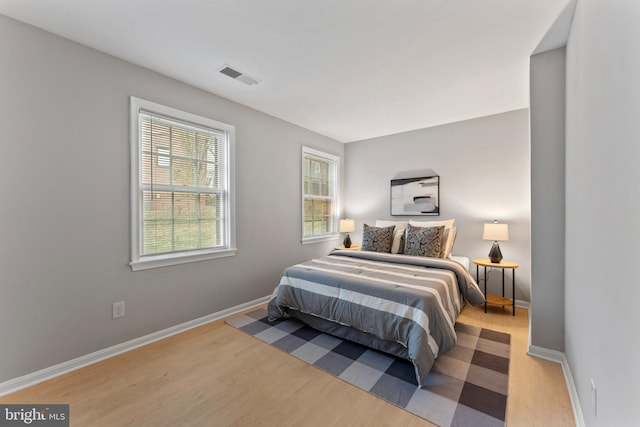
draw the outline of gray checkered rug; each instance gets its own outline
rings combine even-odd
[[[267,321],[266,309],[260,309],[245,315],[230,319],[227,323],[259,339],[362,389],[440,426],[504,426],[507,400],[510,335],[456,322],[458,341],[454,348],[437,359],[425,387],[418,388],[413,365],[409,362],[315,330],[294,319]]]

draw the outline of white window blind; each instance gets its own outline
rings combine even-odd
[[[337,232],[338,194],[338,175],[339,158],[330,154],[308,148],[303,146],[302,164],[303,231],[303,240],[312,240],[324,237],[335,237]]]
[[[132,186],[133,215],[132,226],[134,233],[132,248],[134,269],[148,268],[229,255],[229,250],[233,250],[233,220],[231,182],[232,154],[234,130],[232,126],[213,121],[136,98],[132,98],[132,126],[136,126],[134,142],[136,162],[133,173],[136,181]]]

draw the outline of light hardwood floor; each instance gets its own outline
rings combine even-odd
[[[321,426],[388,426],[421,427],[433,425],[416,416],[377,398],[218,321],[191,330],[0,398],[0,403],[69,403],[71,426]],[[510,333],[512,338],[507,416],[507,426],[574,426],[573,414],[561,366],[555,363],[527,356],[528,330],[528,312],[519,308],[514,318],[508,309],[493,307],[487,315],[479,308],[466,306],[458,321]]]

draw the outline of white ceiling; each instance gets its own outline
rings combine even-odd
[[[0,0],[0,13],[28,23],[153,70],[343,142],[347,142],[443,124],[528,107],[528,79],[529,57],[571,0],[216,0]],[[257,85],[247,86],[217,72],[226,63],[261,81]]]

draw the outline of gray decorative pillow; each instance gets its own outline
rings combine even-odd
[[[444,226],[428,227],[418,227],[408,224],[407,231],[404,254],[407,255],[434,257],[440,257],[442,250]]]
[[[364,224],[363,229],[362,251],[371,251],[389,253],[391,252],[395,226],[383,227],[374,227]]]

